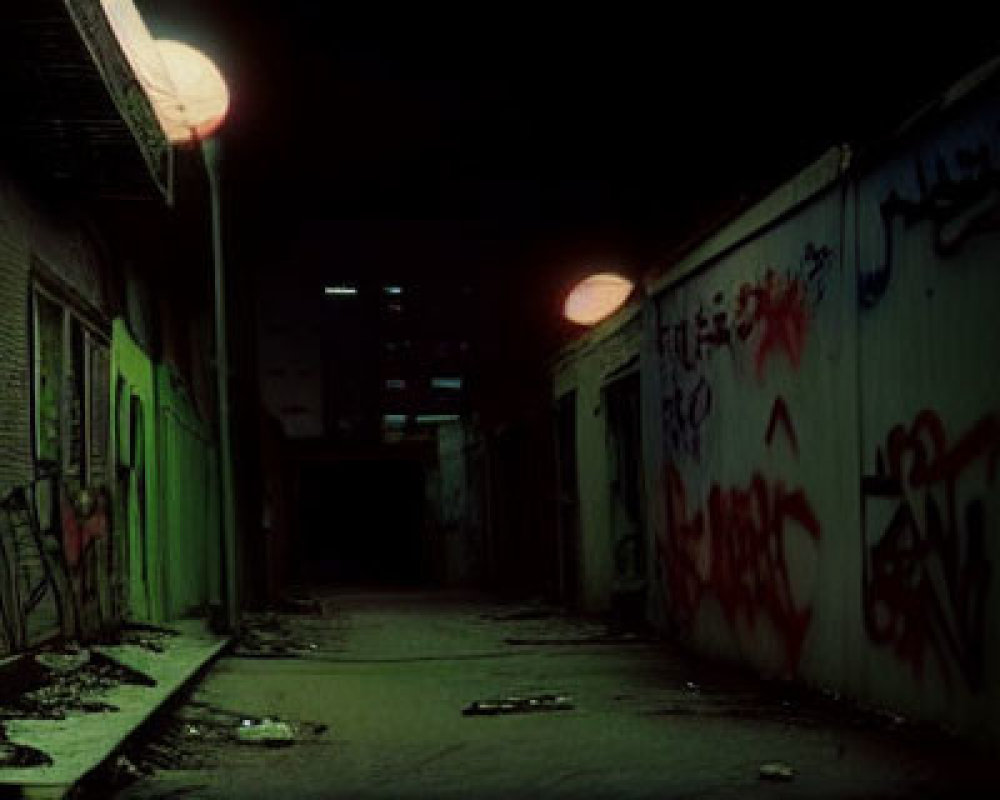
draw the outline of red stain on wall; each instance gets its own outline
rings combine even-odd
[[[62,530],[63,550],[67,565],[71,569],[76,569],[80,564],[84,553],[91,542],[102,539],[107,535],[109,528],[108,511],[106,497],[102,491],[97,493],[95,505],[89,516],[82,520],[78,518],[76,511],[65,491],[61,491],[60,501]]]
[[[763,281],[758,284],[744,284],[739,290],[737,310],[737,335],[745,341],[756,331],[760,331],[755,344],[754,359],[757,376],[762,378],[768,358],[783,352],[793,367],[798,368],[806,340],[808,317],[805,286],[799,278],[783,278],[772,270],[768,270]]]
[[[673,616],[680,626],[690,627],[706,594],[716,597],[730,626],[735,628],[741,621],[752,630],[760,617],[766,617],[784,639],[786,667],[793,674],[797,667],[812,614],[811,606],[798,607],[793,594],[786,556],[786,535],[792,525],[800,527],[814,541],[820,540],[821,527],[802,488],[789,490],[779,481],[769,481],[757,473],[747,488],[723,488],[715,483],[710,490],[707,510],[689,507],[685,485],[677,469],[670,465],[666,474],[668,529],[658,548],[666,566]]]

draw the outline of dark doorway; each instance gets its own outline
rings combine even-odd
[[[423,582],[425,571],[423,554],[424,510],[424,471],[421,462],[410,460],[351,459],[303,466],[301,475],[298,542],[301,550],[297,559],[304,580],[319,584],[392,585],[416,585]]]
[[[604,399],[607,412],[608,460],[610,476],[612,543],[615,572],[613,590],[613,604],[619,621],[626,626],[640,625],[645,616],[646,573],[645,505],[643,487],[640,406],[640,378],[638,370],[634,369],[606,386]]]

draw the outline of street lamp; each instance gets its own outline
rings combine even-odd
[[[229,415],[228,355],[219,182],[219,145],[213,134],[221,127],[229,107],[229,93],[223,76],[211,59],[193,47],[173,40],[153,39],[132,0],[100,0],[107,20],[137,80],[148,99],[167,139],[174,145],[201,145],[209,181],[214,269],[215,323],[221,498],[223,530],[223,557],[226,576],[225,600],[227,622],[231,628],[237,624],[235,510]]]
[[[606,318],[622,307],[633,292],[634,284],[628,279],[615,273],[600,273],[589,276],[580,282],[571,290],[564,303],[563,313],[566,318],[580,325],[592,326]]]
[[[157,51],[169,77],[171,93],[158,97],[158,112],[164,131],[172,143],[180,145],[200,144],[209,181],[214,272],[216,365],[217,382],[220,476],[222,498],[223,556],[225,575],[225,608],[227,625],[233,629],[237,623],[235,497],[229,412],[229,378],[224,266],[221,227],[220,174],[219,143],[212,135],[222,126],[229,104],[229,92],[222,74],[207,56],[186,44],[170,40],[156,40]]]

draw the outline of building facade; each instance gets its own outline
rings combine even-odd
[[[763,675],[791,678],[994,742],[1000,739],[1000,600],[994,575],[1000,551],[1000,493],[996,482],[1000,443],[1000,379],[993,363],[1000,336],[991,308],[1000,294],[1000,188],[1000,92],[995,63],[958,85],[891,139],[854,157],[847,148],[836,148],[648,281],[640,310],[639,362],[643,515],[646,541],[646,617],[705,654],[750,665]],[[590,345],[567,351],[555,374],[556,399],[574,409],[576,460],[561,459],[578,496],[576,578],[587,606],[601,610],[611,605],[621,529],[615,505],[621,493],[610,396],[591,387],[607,377],[589,366],[592,354],[611,347],[626,322],[619,316],[592,333]]]

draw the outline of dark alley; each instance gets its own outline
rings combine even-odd
[[[786,683],[762,683],[740,673],[707,665],[646,637],[609,631],[604,624],[561,616],[553,606],[497,604],[443,593],[385,592],[319,594],[321,614],[273,613],[253,618],[252,629],[266,631],[262,641],[288,648],[280,659],[255,642],[218,661],[195,691],[127,751],[127,772],[117,763],[91,778],[81,797],[101,797],[116,780],[127,785],[119,797],[302,798],[549,797],[645,798],[678,797],[786,797],[950,797],[974,791],[991,773],[956,742],[893,715],[861,711],[828,695],[810,695]],[[269,716],[290,722],[297,740],[291,745],[261,749],[239,743],[232,728]],[[567,708],[462,715],[472,704],[555,693],[568,699]],[[760,780],[761,766],[771,764],[794,765],[795,783],[783,785]]]
[[[984,19],[944,14],[886,22],[838,14],[805,25],[713,10],[704,20],[600,6],[588,10],[379,8],[306,0],[1,0],[0,22],[0,798],[353,797],[993,797],[1000,728],[1000,37]]]

